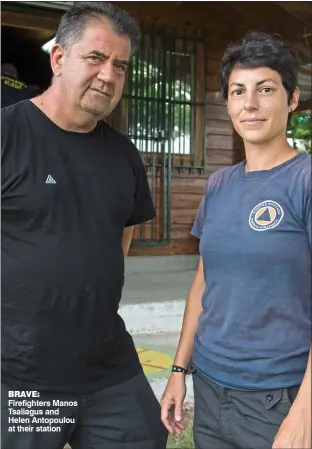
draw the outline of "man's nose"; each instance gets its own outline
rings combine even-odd
[[[101,65],[101,68],[97,76],[98,79],[106,83],[111,83],[114,81],[115,75],[114,69],[114,65],[108,61],[105,61],[105,63]]]

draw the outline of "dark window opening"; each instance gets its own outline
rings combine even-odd
[[[39,30],[34,30],[2,26],[1,30],[2,34],[1,50],[2,54],[1,61],[2,64],[7,63],[13,64],[16,68],[18,73],[18,79],[30,85],[38,86],[42,91],[48,88],[51,81],[52,75],[49,58],[49,55],[43,51],[41,47],[54,36],[51,31]]]

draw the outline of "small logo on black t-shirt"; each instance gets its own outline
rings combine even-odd
[[[282,208],[276,201],[266,200],[254,207],[249,217],[249,224],[251,228],[257,231],[263,231],[268,230],[274,228],[279,225],[284,215],[284,212]]]
[[[47,184],[56,184],[56,182],[52,176],[50,175],[49,174],[45,182]]]

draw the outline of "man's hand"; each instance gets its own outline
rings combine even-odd
[[[296,404],[294,404],[289,413],[281,425],[273,443],[273,449],[311,449],[311,405],[304,408],[300,407],[300,403]]]

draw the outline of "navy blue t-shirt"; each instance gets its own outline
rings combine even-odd
[[[203,260],[206,285],[202,300],[203,310],[195,340],[193,359],[195,366],[205,375],[221,385],[239,389],[255,390],[287,387],[300,384],[305,373],[311,341],[311,156],[306,153],[300,153],[292,159],[270,170],[245,172],[245,162],[221,170],[210,176],[193,228],[191,232],[200,239],[200,253]]]

